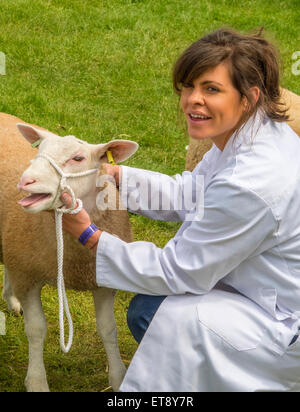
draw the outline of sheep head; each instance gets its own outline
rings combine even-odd
[[[74,174],[84,172],[93,169],[98,169],[102,163],[108,162],[106,152],[110,150],[116,162],[120,162],[126,160],[134,154],[138,148],[138,144],[128,140],[114,140],[104,144],[90,144],[73,136],[69,136],[61,137],[50,132],[39,130],[27,124],[17,124],[18,128],[21,133],[30,144],[40,141],[38,149],[38,155],[32,160],[30,166],[24,171],[17,188],[30,194],[18,202],[26,212],[37,213],[41,211],[55,209],[63,205],[60,199],[61,191],[60,186],[61,176],[46,157],[51,158],[64,174]],[[67,183],[72,189],[76,197],[81,199],[89,210],[88,204],[91,208],[95,205],[96,185],[96,180],[97,174],[93,173],[86,176],[69,178],[67,179]]]

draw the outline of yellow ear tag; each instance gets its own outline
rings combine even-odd
[[[31,147],[35,148],[38,147],[42,140],[43,139],[40,139],[31,144]]]
[[[109,163],[113,165],[117,165],[116,164],[112,155],[111,151],[107,151],[106,153],[107,157]]]

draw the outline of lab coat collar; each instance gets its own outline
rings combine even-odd
[[[239,133],[235,131],[226,144],[223,150],[223,154],[231,152],[239,148],[243,144],[248,144],[246,145],[252,144],[254,140],[257,136],[260,131],[262,126],[266,123],[268,119],[266,113],[261,109],[259,109],[256,114],[252,115],[248,121],[243,125]]]
[[[251,117],[243,126],[239,133],[234,132],[226,144],[222,152],[215,144],[213,146],[215,151],[219,153],[219,157],[211,178],[215,176],[220,170],[222,170],[231,159],[236,156],[238,150],[242,145],[246,145],[251,146],[255,140],[259,137],[265,124],[267,123],[268,119],[265,113],[260,108],[256,114]]]

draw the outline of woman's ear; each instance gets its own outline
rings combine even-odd
[[[248,98],[248,97],[244,95],[242,96],[242,100],[243,112],[247,112],[248,111],[253,107],[255,106],[259,98],[260,94],[260,89],[256,86],[254,86],[249,89],[250,91],[250,102]]]
[[[254,86],[250,88],[250,92],[252,97],[252,102],[255,106],[259,98],[260,94],[260,89],[256,86]]]

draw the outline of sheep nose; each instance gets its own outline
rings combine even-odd
[[[36,182],[36,180],[28,177],[22,177],[20,180],[20,181],[17,187],[19,187],[17,188],[21,190],[23,189],[27,186],[32,184]]]

